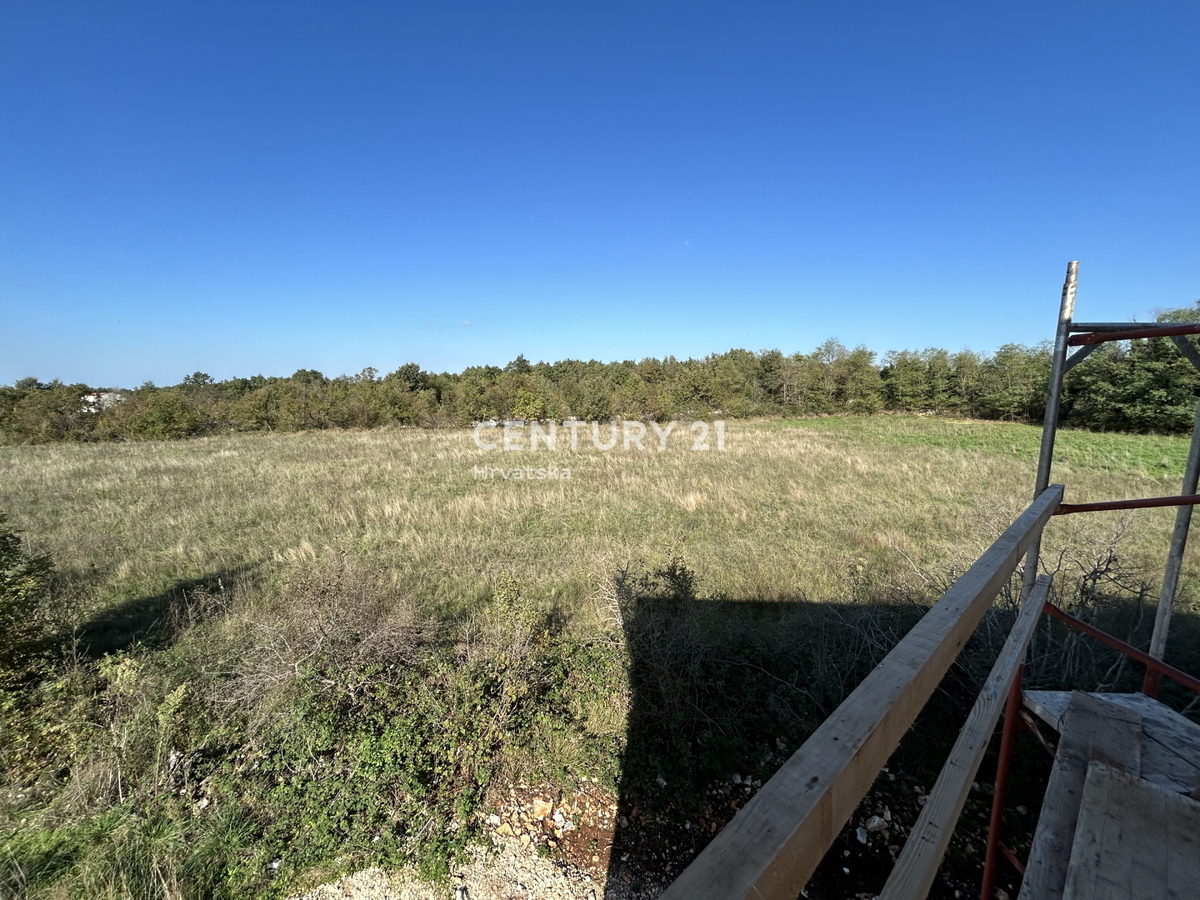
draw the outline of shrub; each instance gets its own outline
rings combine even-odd
[[[38,606],[52,569],[50,558],[45,555],[30,555],[22,549],[21,537],[7,525],[7,516],[0,512],[0,671],[19,671],[28,661],[30,652],[39,632]]]

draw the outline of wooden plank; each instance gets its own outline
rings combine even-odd
[[[1092,696],[1137,711],[1142,716],[1144,737],[1142,745],[1140,776],[1151,782],[1181,793],[1189,793],[1200,788],[1200,726],[1156,700],[1141,693],[1099,693]],[[1061,718],[1069,701],[1070,693],[1063,691],[1026,691],[1023,698],[1026,706],[1055,730],[1061,730]]]
[[[1124,694],[1098,694],[1100,698],[1123,705],[1140,713],[1143,718],[1143,736],[1140,777],[1159,786],[1181,793],[1189,793],[1200,787],[1200,726],[1156,700],[1140,693]]]
[[[1200,900],[1200,803],[1161,789],[1140,778],[1131,777],[1095,761],[1088,768],[1074,844],[1072,848],[1063,900],[1115,900],[1128,898],[1174,900]]]
[[[1067,691],[1024,691],[1022,696],[1023,704],[1040,719],[1057,732],[1061,732],[1061,724],[1062,718],[1070,701],[1071,692]]]
[[[764,898],[794,900],[900,740],[959,653],[985,613],[1062,498],[1062,485],[1052,485],[1012,524],[762,788],[663,894],[665,900]]]
[[[1187,798],[1168,792],[1164,792],[1163,803],[1168,811],[1166,843],[1167,847],[1167,897],[1173,900],[1179,898],[1200,899],[1200,804],[1195,797]]]
[[[1062,736],[1043,803],[1020,892],[1024,900],[1059,900],[1063,895],[1073,840],[1089,762],[1097,760],[1136,777],[1140,769],[1141,715],[1125,707],[1098,699],[1091,695],[1074,692],[1062,721]]]
[[[1040,616],[1051,582],[1049,576],[1041,576],[1024,602],[1017,619],[955,744],[878,900],[918,900],[927,896],[1001,713],[1006,699]]]

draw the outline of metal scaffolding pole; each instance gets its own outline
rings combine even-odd
[[[1062,292],[1058,324],[1054,345],[1049,386],[1034,494],[1035,499],[1048,487],[1059,413],[1063,380],[1066,367],[1068,344],[1075,301],[1079,261],[1072,261],[1068,264]],[[1026,597],[1036,581],[1041,540],[1040,533],[1027,554],[1022,582],[1022,597]]]
[[[1149,655],[1161,661],[1164,656],[1169,627],[1190,526],[1193,506],[1183,505],[1178,508],[1158,603],[1149,651]],[[1198,405],[1183,482],[1183,494],[1195,494],[1200,478],[1200,405]],[[1143,692],[1150,696],[1156,696],[1159,674],[1148,667],[1143,684]]]

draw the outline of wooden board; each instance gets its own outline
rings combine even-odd
[[[1140,778],[1130,777],[1099,762],[1089,764],[1067,877],[1063,900],[1169,900],[1200,900],[1200,803],[1161,789]]]
[[[744,898],[794,900],[954,660],[1063,497],[1061,485],[1052,485],[1012,524],[761,789],[663,894],[664,900],[740,900]]]
[[[1144,737],[1141,758],[1141,777],[1163,788],[1186,794],[1200,789],[1200,726],[1156,700],[1140,693],[1117,694],[1103,693],[1091,695],[1102,700],[1121,705],[1142,715]],[[1028,691],[1024,694],[1025,705],[1047,724],[1058,730],[1070,696],[1068,692]]]
[[[1141,715],[1127,707],[1098,699],[1092,695],[1074,692],[1062,719],[1062,736],[1042,807],[1020,892],[1022,900],[1058,900],[1063,896],[1071,850],[1089,763],[1097,760],[1135,777],[1139,774],[1142,736]]]
[[[974,779],[1041,614],[1052,580],[1047,576],[1041,576],[1025,599],[1017,619],[953,748],[878,900],[920,900],[928,894]]]

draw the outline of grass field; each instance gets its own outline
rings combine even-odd
[[[240,572],[268,595],[315,561],[343,554],[384,573],[396,592],[428,609],[459,609],[489,595],[502,573],[517,577],[532,595],[578,610],[619,563],[677,552],[695,569],[706,591],[734,598],[852,599],[856,592],[902,591],[969,563],[1028,501],[1040,430],[1024,425],[883,416],[730,423],[725,451],[691,452],[691,436],[672,435],[666,451],[596,450],[582,433],[580,450],[480,451],[468,431],[403,430],[234,436],[186,442],[0,447],[0,502],[33,549],[51,552],[83,611],[168,590],[175,585]],[[1064,482],[1070,502],[1176,493],[1188,445],[1184,438],[1061,433],[1053,480]],[[1085,515],[1052,523],[1046,544],[1085,556],[1120,530],[1124,563],[1152,580],[1163,561],[1173,510]],[[479,467],[570,467],[572,479],[519,481],[473,477]]]
[[[659,448],[598,450],[583,431],[578,450],[481,451],[467,430],[399,430],[231,436],[178,442],[0,447],[0,505],[32,551],[51,554],[57,569],[46,608],[50,655],[0,706],[0,891],[15,897],[132,896],[278,896],[355,865],[415,862],[435,875],[468,837],[491,792],[518,778],[596,786],[664,824],[718,780],[763,758],[762,779],[784,746],[795,747],[951,581],[987,547],[1029,501],[1041,429],[1015,424],[878,416],[727,423],[723,450],[696,451],[685,428]],[[1176,494],[1187,451],[1187,439],[1062,432],[1054,469],[1069,502]],[[1117,556],[1122,586],[1154,594],[1175,511],[1161,509],[1056,518],[1045,533],[1044,556],[1070,586]],[[1071,658],[1081,679],[1112,671],[1112,661],[1077,646]],[[1181,613],[1194,605],[1198,546],[1186,559]],[[988,666],[985,641],[955,678],[966,685]],[[1176,641],[1196,642],[1195,616],[1180,615]],[[630,832],[630,846],[653,846],[654,835]]]

